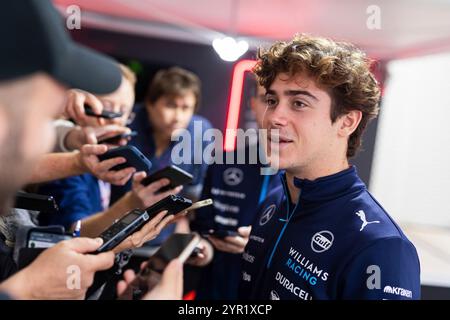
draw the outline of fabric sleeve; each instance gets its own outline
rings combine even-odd
[[[415,248],[408,240],[398,237],[377,240],[354,256],[344,270],[342,275],[343,279],[341,283],[341,294],[339,298],[343,299],[372,300],[397,300],[420,299],[420,265],[417,253]]]

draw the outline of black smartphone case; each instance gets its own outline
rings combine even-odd
[[[174,188],[178,186],[186,184],[192,182],[193,176],[189,173],[175,166],[170,166],[158,171],[143,179],[141,183],[145,186],[149,185],[151,183],[161,179],[166,178],[170,180],[170,184],[160,189],[159,192],[164,192]]]
[[[150,220],[163,210],[167,210],[169,212],[165,215],[175,214],[186,209],[192,205],[192,200],[176,195],[170,195],[144,210],[149,214]]]
[[[127,161],[127,162],[115,166],[110,169],[116,171],[124,169],[130,167],[134,167],[138,171],[143,171],[148,172],[152,166],[151,162],[135,147],[126,145],[128,146],[123,146],[115,148],[109,150],[105,153],[97,157],[102,161],[118,157],[124,157]]]

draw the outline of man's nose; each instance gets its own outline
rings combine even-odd
[[[175,111],[174,117],[174,121],[178,123],[179,122],[181,121],[182,117],[182,113],[183,113],[181,108],[176,108]]]
[[[286,113],[286,108],[280,105],[278,105],[278,106],[272,109],[268,109],[265,114],[265,117],[267,122],[269,126],[274,128],[286,126],[288,121],[288,116]]]

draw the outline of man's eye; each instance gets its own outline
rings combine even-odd
[[[271,98],[267,97],[269,98],[266,98],[266,103],[268,107],[271,107],[276,106],[277,102],[276,99]]]
[[[302,108],[303,108],[307,106],[304,102],[300,101],[296,100],[298,101],[294,101],[293,103],[294,107],[299,109]]]

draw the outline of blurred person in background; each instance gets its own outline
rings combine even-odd
[[[138,135],[130,140],[129,144],[137,147],[152,163],[151,173],[173,164],[172,151],[177,142],[171,139],[176,129],[185,129],[191,135],[189,163],[176,164],[177,166],[193,175],[193,182],[184,186],[180,194],[194,200],[199,199],[207,166],[204,160],[200,164],[194,163],[194,146],[201,141],[202,151],[206,144],[201,137],[196,137],[194,133],[194,125],[196,124],[204,131],[212,127],[209,121],[203,117],[196,114],[200,108],[201,88],[201,81],[193,72],[177,67],[167,69],[158,71],[149,85],[144,103],[136,105],[134,109],[135,117],[130,127],[133,131],[137,131]],[[188,221],[184,219],[164,229],[158,237],[148,245],[159,246],[172,232],[187,232],[189,228]],[[112,186],[111,200],[116,201],[131,189],[131,182],[124,186]]]

